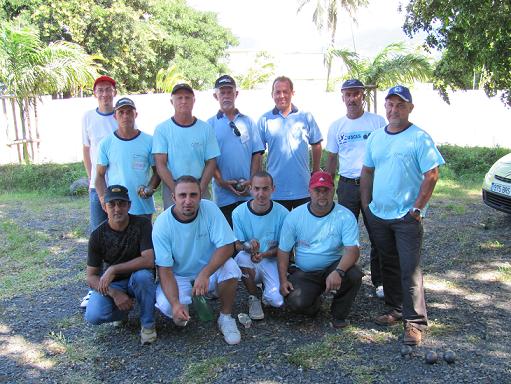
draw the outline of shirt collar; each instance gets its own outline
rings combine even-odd
[[[221,119],[225,114],[224,115],[223,111],[219,110],[216,115],[217,119]],[[235,114],[240,116],[243,117],[244,115],[242,113],[241,114],[237,108],[235,110]]]
[[[290,114],[299,112],[298,111],[298,108],[293,104],[291,104],[291,109]],[[276,106],[275,106],[272,111],[273,115],[277,115],[281,113],[280,112]]]

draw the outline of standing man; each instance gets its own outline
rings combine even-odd
[[[389,90],[385,104],[388,126],[375,131],[369,138],[361,176],[361,200],[374,241],[381,258],[383,285],[385,292],[385,302],[391,307],[391,311],[376,318],[375,322],[380,325],[392,325],[402,321],[404,326],[403,344],[418,345],[427,326],[427,317],[422,274],[420,267],[421,248],[423,235],[422,219],[438,178],[438,167],[445,163],[431,137],[424,131],[409,121],[409,116],[414,107],[409,89],[403,86],[395,86]]]
[[[338,161],[339,167],[339,178],[337,192],[338,202],[342,205],[351,210],[358,220],[361,209],[360,190],[360,176],[367,139],[373,131],[385,125],[384,117],[364,111],[364,84],[355,78],[344,82],[341,89],[342,98],[347,110],[346,115],[332,123],[329,129],[326,149],[329,153],[327,163],[327,172],[335,179]],[[369,237],[371,244],[370,259],[371,279],[377,295],[380,299],[384,297],[381,276],[380,263],[377,251],[374,245],[370,232]],[[367,222],[363,210],[362,213],[364,224],[369,233]]]
[[[114,112],[113,99],[116,94],[116,84],[115,80],[107,76],[100,76],[94,81],[93,92],[98,102],[98,107],[85,113],[82,122],[83,162],[89,181],[89,197],[90,215],[89,234],[101,224],[101,223],[107,219],[107,215],[103,209],[95,188],[96,168],[99,144],[102,139],[113,132],[117,129],[117,123],[114,117]],[[86,307],[92,291],[89,291],[82,300],[80,305],[81,309]]]
[[[323,292],[333,294],[331,310],[333,328],[343,328],[349,324],[348,316],[353,302],[360,288],[363,273],[356,264],[359,257],[358,225],[354,215],[346,208],[333,202],[334,184],[329,173],[320,171],[312,175],[309,188],[311,201],[292,211],[285,220],[281,232],[278,254],[278,264],[281,294],[286,297],[285,302],[292,311],[309,315],[314,315],[319,311],[321,303],[320,296]],[[295,266],[288,276],[289,255],[293,247],[295,254]]]
[[[156,340],[156,336],[154,313],[155,293],[154,272],[154,255],[151,237],[151,222],[143,217],[132,216],[127,212],[130,208],[130,201],[127,188],[120,185],[113,185],[107,188],[104,199],[108,220],[102,223],[90,236],[87,264],[87,281],[93,292],[85,313],[85,319],[90,323],[97,325],[108,322],[120,321],[127,318],[129,311],[134,308],[135,298],[140,308],[141,334],[141,345],[150,344]]]
[[[154,154],[158,174],[163,182],[162,190],[164,209],[168,208],[172,203],[172,196],[174,192],[175,180],[184,175],[191,175],[199,180],[203,198],[209,197],[208,187],[216,166],[215,158],[220,155],[220,152],[213,128],[206,123],[193,116],[192,112],[195,101],[194,92],[190,85],[182,83],[175,85],[171,93],[171,102],[175,110],[175,115],[157,126],[154,133],[152,154]]]
[[[259,119],[258,126],[263,144],[268,146],[267,170],[274,177],[276,190],[272,197],[289,210],[293,209],[309,200],[308,187],[311,171],[309,165],[309,145],[311,146],[312,156],[312,172],[318,171],[320,167],[322,135],[312,115],[307,112],[300,111],[291,102],[294,94],[293,83],[288,77],[282,76],[275,79],[272,86],[272,96],[276,106],[270,111],[266,113]]]
[[[208,120],[209,125],[213,127],[220,149],[220,156],[216,159],[217,165],[214,174],[213,187],[214,199],[232,228],[232,213],[235,208],[244,201],[248,200],[248,187],[251,176],[261,169],[261,161],[264,150],[257,127],[251,118],[240,113],[235,107],[235,103],[238,93],[234,79],[228,75],[223,75],[216,80],[214,97],[219,103],[220,109],[217,114]]]
[[[235,208],[233,215],[234,232],[237,240],[235,246],[238,253],[235,259],[243,274],[243,280],[249,294],[249,317],[255,320],[264,319],[264,313],[260,301],[257,295],[257,283],[263,283],[263,302],[275,307],[281,307],[284,301],[279,291],[280,287],[277,264],[277,250],[282,224],[288,213],[287,209],[278,203],[271,200],[271,196],[275,189],[272,176],[263,170],[254,174],[251,180],[250,191],[253,199]]]
[[[202,200],[199,181],[192,176],[182,176],[175,181],[173,197],[175,204],[158,216],[154,226],[153,237],[160,280],[157,290],[156,307],[165,315],[173,319],[174,323],[179,326],[185,326],[190,318],[187,307],[192,303],[192,297],[205,295],[209,292],[217,292],[221,302],[221,312],[217,322],[227,344],[239,344],[241,337],[235,321],[231,316],[238,280],[242,273],[231,256],[235,239],[232,231],[218,207],[212,201]]]
[[[135,128],[135,120],[138,115],[133,101],[128,98],[120,98],[115,105],[114,114],[115,119],[118,123],[118,129],[112,134],[104,138],[100,143],[95,187],[104,208],[104,196],[107,185],[119,184],[126,186],[132,199],[129,213],[135,215],[145,215],[150,221],[155,210],[154,202],[152,196],[160,181],[156,171],[152,153],[152,137]]]

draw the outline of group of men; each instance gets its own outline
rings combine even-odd
[[[422,218],[438,177],[438,167],[445,162],[427,133],[408,121],[413,107],[411,94],[405,86],[395,86],[388,91],[385,104],[388,126],[382,117],[364,111],[364,85],[357,79],[347,80],[340,89],[347,114],[330,126],[326,148],[329,153],[326,172],[321,170],[322,135],[312,114],[300,110],[291,102],[294,92],[292,80],[281,75],[272,84],[273,109],[262,116],[257,123],[235,108],[238,92],[234,78],[225,74],[215,81],[214,97],[219,103],[219,111],[205,123],[193,116],[195,93],[188,84],[177,84],[170,93],[175,115],[156,127],[152,138],[136,128],[136,106],[130,98],[121,98],[113,105],[117,84],[110,77],[102,76],[94,83],[94,93],[98,100],[98,108],[86,114],[83,123],[84,162],[91,181],[90,197],[91,227],[87,265],[87,280],[92,291],[82,301],[87,321],[94,324],[122,321],[137,300],[140,307],[141,343],[146,344],[156,341],[154,306],[178,326],[185,326],[190,319],[189,305],[200,296],[217,296],[220,300],[218,326],[227,344],[238,344],[242,338],[232,315],[238,281],[242,279],[248,291],[249,316],[256,321],[264,318],[263,305],[285,306],[294,312],[315,316],[320,309],[323,292],[332,296],[331,323],[337,329],[349,324],[348,316],[361,284],[363,274],[357,263],[359,256],[359,233],[357,221],[361,212],[371,243],[371,277],[378,296],[384,298],[391,311],[375,318],[377,325],[392,325],[402,321],[404,328],[403,343],[418,345],[428,324],[419,262],[422,237]],[[152,196],[161,181],[164,209],[151,228],[154,205]],[[266,171],[262,169],[262,155],[267,150]],[[339,175],[336,204],[334,199],[337,168]],[[214,199],[210,202],[209,186],[211,179]],[[260,300],[257,287],[263,287]]]

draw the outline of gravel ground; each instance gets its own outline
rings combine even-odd
[[[352,326],[341,331],[334,330],[329,323],[329,301],[325,298],[321,313],[314,319],[294,315],[285,310],[266,309],[266,320],[255,322],[250,329],[241,329],[242,343],[236,346],[227,346],[214,323],[201,323],[194,318],[184,330],[157,315],[158,341],[150,346],[139,347],[139,325],[136,313],[131,313],[128,323],[118,329],[106,324],[95,328],[85,324],[77,303],[86,291],[83,272],[86,254],[86,239],[70,234],[70,229],[78,228],[83,232],[86,213],[86,201],[78,208],[66,209],[66,203],[59,203],[59,211],[52,205],[0,204],[0,219],[13,221],[24,228],[45,233],[48,237],[41,245],[61,252],[66,258],[47,259],[47,265],[63,267],[66,272],[50,277],[45,287],[28,294],[21,294],[0,301],[0,382],[17,383],[137,383],[141,382],[268,383],[511,383],[510,333],[511,309],[509,297],[511,290],[510,274],[511,252],[510,232],[511,216],[494,211],[475,199],[458,202],[434,201],[426,219],[423,261],[430,328],[422,345],[405,357],[400,356],[402,327],[385,328],[374,325],[371,320],[385,309],[382,301],[374,297],[369,277],[365,277],[351,316]],[[452,365],[443,361],[430,366],[424,362],[424,354],[431,349],[441,354],[449,348],[457,354],[457,361]],[[247,312],[246,292],[240,283],[235,312]],[[363,231],[361,265],[368,273],[368,256],[367,237]],[[212,301],[216,310],[219,303]]]

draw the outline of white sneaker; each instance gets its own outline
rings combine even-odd
[[[89,290],[87,294],[83,297],[81,302],[80,304],[80,308],[86,308],[88,304],[88,303],[93,291],[91,290]]]
[[[241,337],[240,333],[237,327],[235,319],[230,316],[226,316],[220,315],[218,319],[218,326],[220,330],[224,337],[224,340],[228,343],[226,344],[232,345],[240,343]]]
[[[157,337],[157,334],[155,328],[146,328],[142,327],[140,332],[141,338],[141,345],[144,345],[151,344],[156,341]]]
[[[378,298],[380,299],[384,299],[384,290],[382,285],[378,286],[375,290],[375,293]]]
[[[260,320],[264,319],[264,313],[261,305],[261,301],[255,296],[251,295],[249,295],[248,304],[249,302],[249,317],[253,320]]]

